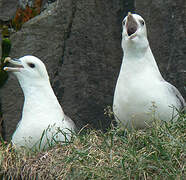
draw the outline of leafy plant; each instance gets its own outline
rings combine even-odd
[[[16,31],[21,29],[22,25],[26,22],[39,14],[40,14],[41,10],[42,0],[35,0],[34,5],[35,6],[31,7],[27,5],[25,9],[19,8],[17,9],[15,17],[12,20],[12,25],[13,27]]]
[[[9,56],[11,48],[11,42],[9,38],[9,36],[8,27],[6,26],[3,27],[2,35],[2,37],[3,35],[1,44],[2,50],[2,56],[0,62],[0,88],[4,85],[8,77],[7,71],[6,73],[3,69],[6,65],[8,63],[4,63],[4,59]]]

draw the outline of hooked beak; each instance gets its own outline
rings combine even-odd
[[[138,25],[132,14],[129,12],[127,17],[126,28],[128,36],[131,40],[133,38],[137,35],[135,34],[138,28]]]
[[[20,72],[21,68],[24,68],[20,60],[15,58],[13,59],[10,58],[10,57],[6,57],[8,58],[5,58],[4,63],[8,62],[14,65],[13,67],[6,67],[8,66],[4,67],[5,72],[6,71],[17,72]]]

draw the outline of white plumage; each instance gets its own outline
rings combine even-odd
[[[164,80],[160,73],[157,65],[153,55],[151,51],[147,37],[146,27],[145,22],[141,16],[134,14],[129,13],[123,21],[122,44],[123,53],[124,53],[121,67],[119,75],[115,89],[113,105],[113,109],[115,118],[122,126],[130,128],[132,127],[137,128],[144,128],[146,124],[150,124],[154,117],[161,120],[167,121],[173,119],[171,118],[177,119],[178,115],[176,109],[179,110],[183,109],[185,105],[185,101],[179,92],[175,87]]]
[[[75,125],[71,119],[65,115],[51,87],[47,71],[45,66],[41,60],[36,57],[32,56],[25,56],[19,59],[12,59],[8,58],[7,61],[14,65],[14,67],[5,67],[4,69],[7,71],[12,71],[17,77],[24,94],[24,104],[22,113],[22,117],[12,138],[12,142],[16,147],[25,146],[29,148],[38,147],[40,146],[41,149],[48,147],[49,143],[51,144],[55,142],[55,140],[61,141],[70,140],[71,134],[75,129]],[[64,133],[59,133],[59,129],[63,132]],[[44,135],[43,138],[41,138],[43,134]],[[43,140],[40,142],[41,139]]]

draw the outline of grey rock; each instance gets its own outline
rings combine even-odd
[[[35,0],[19,0],[19,6],[23,9],[27,8],[26,7],[26,6],[33,7],[34,7],[34,4]],[[56,1],[57,0],[42,0],[42,8],[41,9],[43,10],[47,8],[49,4],[50,4]]]
[[[22,9],[25,9],[28,4],[29,7],[33,7],[33,5],[35,0],[19,0],[19,4]]]
[[[20,3],[16,0],[0,0],[0,21],[7,21],[11,19],[12,19],[13,15],[14,16],[17,9],[18,3]]]
[[[159,66],[161,72],[164,78],[171,83],[177,87],[186,100],[186,58],[185,60],[186,54],[186,1],[184,0],[177,1],[171,0],[164,0],[166,1],[156,0],[150,2],[144,0],[142,1],[135,1],[136,13],[141,14],[144,18],[147,25],[148,35],[152,51]]]

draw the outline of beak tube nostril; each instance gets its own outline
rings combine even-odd
[[[6,57],[4,60],[4,63],[8,62],[12,59],[10,57]]]

